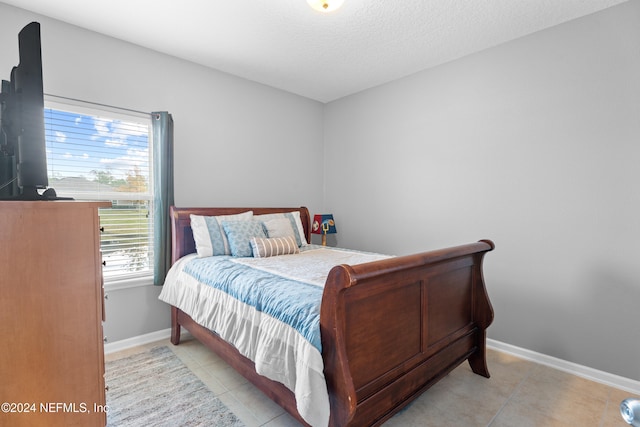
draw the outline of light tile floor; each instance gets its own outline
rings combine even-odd
[[[500,427],[600,427],[629,426],[622,419],[619,409],[621,401],[629,397],[638,397],[627,392],[591,381],[498,351],[488,350],[488,364],[491,375],[490,380],[473,374],[468,365],[464,363],[384,424],[386,427],[473,426]],[[194,339],[183,339],[179,346],[174,346],[167,340],[106,355],[107,360],[119,358],[158,345],[167,345],[217,396],[228,407],[249,427],[297,427],[301,425],[219,358]]]

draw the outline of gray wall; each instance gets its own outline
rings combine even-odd
[[[339,230],[336,242],[341,246],[401,254],[464,243],[488,237],[496,242],[496,250],[486,256],[486,280],[496,315],[488,336],[500,341],[640,381],[640,336],[638,330],[640,314],[640,190],[640,2],[633,1],[334,102],[325,106],[325,209],[334,213]]]
[[[307,206],[313,213],[322,206],[322,139],[322,104],[314,101],[200,66],[0,3],[0,77],[8,79],[11,68],[18,63],[18,31],[32,20],[41,22],[44,85],[45,93],[148,112],[164,109],[172,113],[175,124],[175,202],[181,206]],[[151,286],[108,291],[106,334],[111,342],[169,328],[169,310],[165,304],[156,299],[160,288]],[[268,168],[268,179],[256,179],[256,171],[262,171]]]

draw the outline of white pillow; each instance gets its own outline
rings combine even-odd
[[[269,238],[284,237],[291,236],[295,238],[295,234],[293,226],[289,218],[275,218],[264,222],[265,227]]]
[[[255,215],[254,219],[260,220],[264,222],[267,228],[268,233],[268,237],[282,237],[286,235],[293,235],[297,242],[298,246],[303,246],[308,244],[306,238],[299,211],[271,214]],[[284,222],[273,223],[273,228],[275,233],[283,233],[288,232],[293,234],[282,234],[277,236],[271,235],[269,227],[266,223],[275,220],[281,220],[283,219],[289,221],[290,226],[288,229],[284,226]]]
[[[221,255],[231,255],[231,251],[229,245],[227,237],[221,224],[223,220],[240,221],[247,221],[253,219],[253,211],[248,211],[240,214],[217,216],[212,216],[190,215],[191,219],[191,226],[196,246],[196,251],[199,257],[205,257]]]

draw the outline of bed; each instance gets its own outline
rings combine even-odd
[[[382,257],[364,263],[335,265],[329,272],[320,293],[319,326],[322,372],[328,407],[325,426],[361,426],[380,425],[463,362],[467,360],[474,373],[489,378],[486,360],[486,330],[493,321],[493,310],[485,288],[482,266],[485,253],[494,249],[494,245],[490,240],[406,256]],[[172,344],[179,345],[182,327],[223,359],[304,425],[316,425],[317,418],[301,415],[296,396],[300,394],[288,385],[260,374],[254,362],[216,332],[196,322],[187,308],[193,304],[181,304],[178,300],[167,300],[171,305]],[[255,216],[283,213],[296,215],[300,221],[300,233],[310,242],[310,218],[307,208],[181,208],[173,206],[171,210],[173,268],[197,252],[190,220],[192,216],[215,217],[241,214],[250,210]]]

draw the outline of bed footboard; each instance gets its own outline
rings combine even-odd
[[[341,265],[332,269],[326,282],[321,309],[321,330],[325,373],[331,401],[331,426],[365,426],[381,424],[399,410],[464,361],[468,360],[473,371],[482,376],[489,377],[485,354],[486,330],[493,320],[493,311],[484,285],[482,262],[485,253],[494,249],[494,244],[487,239],[473,244],[352,266]]]

